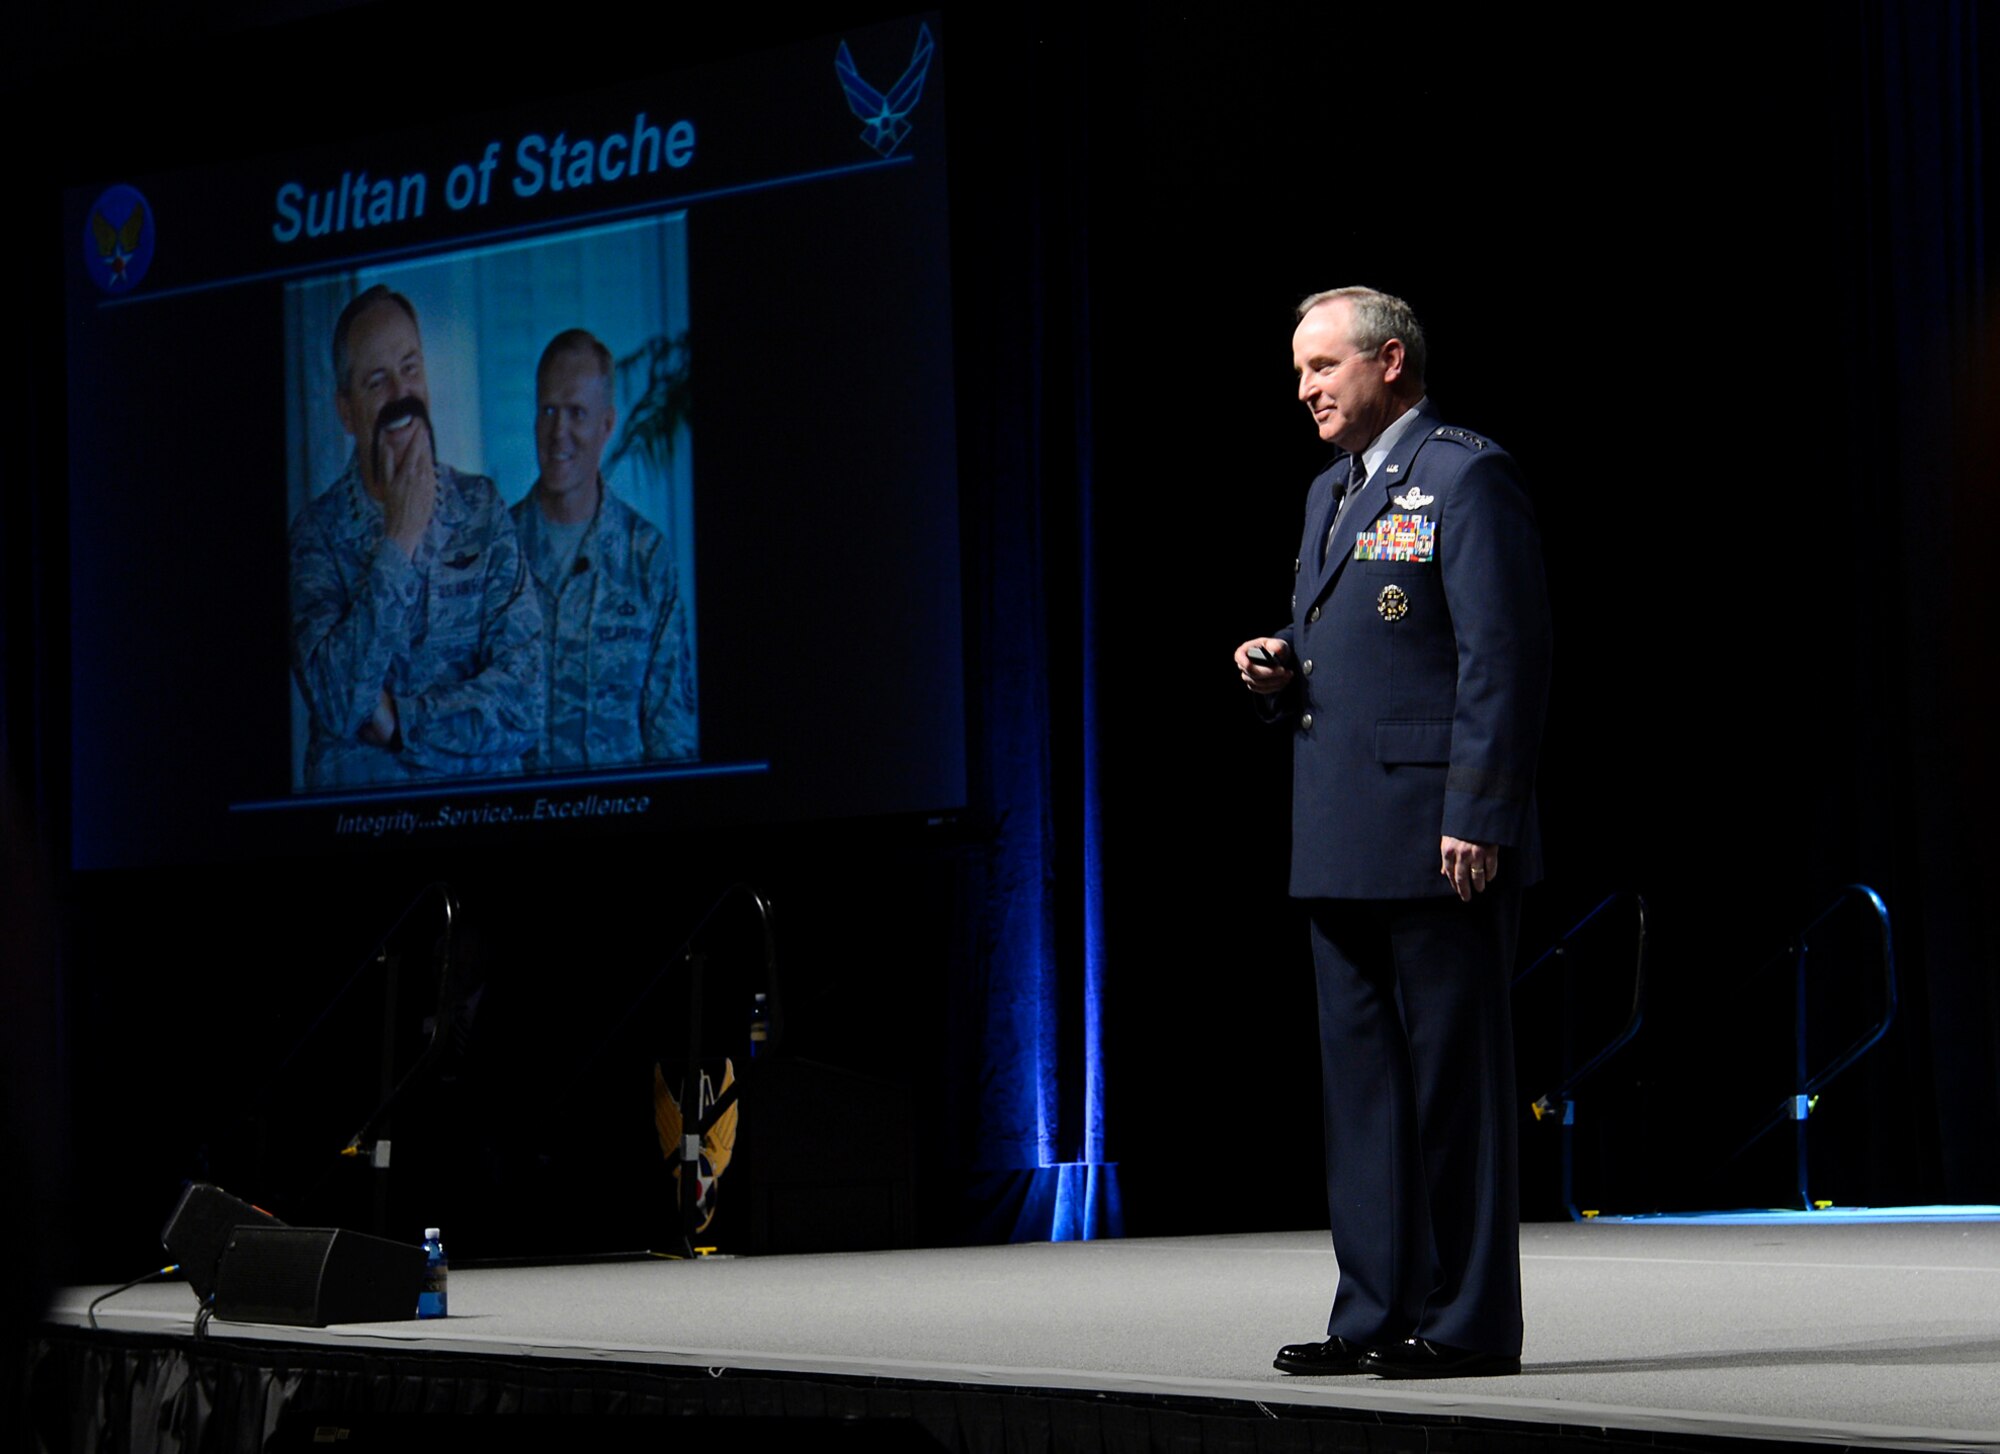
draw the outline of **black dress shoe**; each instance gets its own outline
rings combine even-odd
[[[1338,1337],[1331,1337],[1322,1342],[1294,1344],[1282,1346],[1274,1360],[1274,1367],[1287,1373],[1313,1375],[1350,1374],[1361,1372],[1369,1351],[1361,1345]]]
[[[1520,1356],[1468,1350],[1417,1338],[1389,1347],[1368,1350],[1359,1361],[1360,1371],[1395,1379],[1426,1378],[1456,1378],[1517,1375],[1520,1371]]]

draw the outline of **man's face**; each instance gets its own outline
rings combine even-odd
[[[399,305],[385,299],[354,318],[349,331],[349,372],[335,399],[342,425],[354,438],[368,484],[379,485],[384,471],[384,449],[399,459],[410,443],[409,431],[421,425],[428,427],[428,390],[421,343],[416,325]]]
[[[1357,352],[1351,341],[1351,304],[1343,298],[1322,303],[1306,314],[1294,332],[1293,350],[1299,397],[1312,414],[1322,439],[1355,453],[1363,450],[1402,410],[1389,386],[1402,376],[1403,354],[1401,340],[1391,339],[1370,353]]]
[[[596,360],[588,352],[574,351],[557,355],[538,379],[535,434],[540,474],[540,488],[554,498],[595,487],[602,457],[616,423],[610,380],[597,371]]]

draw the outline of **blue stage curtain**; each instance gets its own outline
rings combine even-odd
[[[1101,1022],[1105,969],[1098,873],[1092,510],[1086,93],[1084,40],[1037,38],[1031,25],[998,23],[969,44],[1016,56],[989,69],[1034,95],[1039,127],[989,131],[955,158],[956,175],[971,177],[955,226],[980,242],[967,253],[981,276],[957,280],[965,557],[972,834],[961,879],[963,925],[951,1035],[966,1068],[954,1078],[970,1233],[983,1239],[1038,1240],[1119,1234],[1116,1168],[1106,1158]]]

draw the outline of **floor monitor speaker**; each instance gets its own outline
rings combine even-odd
[[[425,1270],[425,1253],[421,1245],[403,1244],[336,1228],[301,1228],[273,1225],[237,1227],[230,1235],[216,1277],[214,1315],[224,1320],[314,1326],[341,1323],[414,1319]]]

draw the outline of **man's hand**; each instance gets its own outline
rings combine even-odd
[[[399,728],[399,720],[393,699],[385,688],[380,693],[377,707],[368,722],[363,725],[358,734],[361,741],[370,745],[391,749],[395,747]]]
[[[1265,637],[1246,641],[1236,649],[1234,660],[1242,679],[1250,690],[1261,695],[1269,695],[1280,691],[1292,680],[1293,671],[1286,665],[1267,666],[1253,662],[1248,655],[1249,648],[1260,647],[1275,661],[1282,662],[1289,657],[1289,650],[1281,639]]]
[[[1499,858],[1499,845],[1475,843],[1446,835],[1441,838],[1442,873],[1451,883],[1461,901],[1470,902],[1473,894],[1488,887],[1496,876]]]
[[[382,465],[386,538],[394,541],[406,556],[413,557],[435,510],[437,484],[431,432],[426,421],[419,418],[402,429],[385,433]]]

